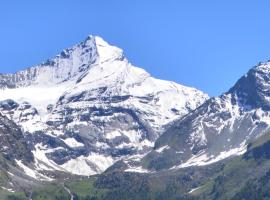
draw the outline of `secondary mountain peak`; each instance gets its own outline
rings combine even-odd
[[[265,63],[260,63],[256,66],[249,70],[248,73],[241,77],[237,82],[229,91],[229,93],[231,93],[236,94],[240,103],[251,108],[261,108],[265,110],[270,110],[270,83],[269,85],[270,79],[270,62],[263,62]]]
[[[161,169],[175,167],[185,167],[197,165],[206,165],[235,155],[243,154],[246,150],[248,143],[253,140],[266,133],[270,126],[270,62],[260,63],[256,66],[252,68],[243,76],[235,84],[228,92],[208,100],[199,107],[187,115],[177,121],[162,134],[160,138],[156,141],[155,150],[146,156],[144,162],[148,163],[149,168]],[[160,153],[159,150],[166,147],[166,149]]]

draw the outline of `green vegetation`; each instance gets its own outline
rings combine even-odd
[[[70,200],[70,194],[65,190],[64,186],[60,185],[61,184],[51,183],[53,184],[48,184],[41,188],[34,191],[33,191],[32,195],[32,199],[35,200]]]
[[[248,149],[253,149],[257,147],[261,146],[266,143],[270,141],[270,133],[268,129],[264,134],[261,134],[263,135],[252,142],[248,145]]]
[[[241,199],[250,200],[266,200],[270,199],[270,171],[268,171],[264,176],[258,179],[252,179],[248,181],[245,185],[232,199],[233,200],[243,200]]]
[[[96,188],[94,185],[96,178],[92,177],[94,178],[91,178],[83,180],[70,181],[65,183],[66,187],[70,189],[71,192],[74,196],[74,200],[91,200],[100,199],[104,198],[109,190],[100,188]]]
[[[195,192],[191,194],[199,199],[218,199],[222,200],[229,199],[239,200],[241,199],[245,200],[262,199],[269,199],[270,190],[269,176],[270,178],[270,158],[269,160],[270,148],[269,149],[270,141],[264,141],[259,138],[259,140],[249,146],[249,150],[242,157],[238,157],[232,160],[226,164],[222,170],[214,175],[200,188]]]
[[[23,192],[20,192],[12,193],[2,189],[0,191],[0,199],[3,200],[28,200],[27,198]]]

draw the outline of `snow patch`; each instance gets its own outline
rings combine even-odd
[[[62,139],[68,146],[72,148],[83,147],[84,145],[84,144],[77,141],[76,139],[72,138],[68,138],[66,139]]]
[[[191,189],[188,193],[190,194],[197,190],[201,188],[201,186],[196,188]]]
[[[139,166],[137,167],[131,167],[125,170],[125,172],[129,172],[142,173],[149,173],[150,171],[146,169],[142,168],[144,167]]]
[[[46,155],[46,153],[49,153],[62,148],[48,149],[40,143],[39,143],[35,145],[35,150],[32,151],[32,152],[34,156],[35,161],[35,165],[38,171],[39,170],[46,170],[50,171],[59,170],[64,171],[64,169],[61,169],[56,163],[51,160],[48,159]]]
[[[2,189],[7,191],[10,192],[14,193],[15,191],[12,189],[1,186],[0,185],[0,189],[1,187]]]
[[[247,149],[246,141],[243,141],[238,148],[234,148],[227,151],[220,152],[217,156],[213,156],[213,155],[210,156],[206,153],[202,152],[197,155],[194,155],[188,160],[184,163],[179,166],[172,168],[184,168],[192,166],[202,166],[211,164],[219,161],[229,157],[234,156],[241,155],[245,153]]]
[[[50,178],[41,174],[34,170],[30,168],[23,164],[21,160],[15,160],[16,164],[24,171],[26,175],[35,179],[42,180],[51,181],[54,180]]]
[[[106,133],[106,138],[109,139],[113,139],[122,135],[117,129],[116,131],[114,131]]]
[[[107,168],[111,166],[114,162],[113,158],[109,156],[106,156],[94,153],[91,153],[89,156],[85,157],[86,156],[81,156],[74,159],[69,160],[69,161],[62,165],[60,166],[63,168],[67,171],[73,174],[82,175],[88,176],[104,172]]]
[[[165,150],[171,148],[167,145],[163,146],[155,150],[156,152],[161,153]]]

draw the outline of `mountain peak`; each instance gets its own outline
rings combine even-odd
[[[160,80],[153,77],[144,70],[132,65],[124,58],[122,50],[109,44],[99,37],[90,35],[82,42],[70,48],[65,49],[57,56],[42,64],[11,75],[3,75],[4,79],[3,90],[0,90],[0,98],[3,102],[0,106],[0,111],[20,125],[25,133],[39,133],[29,135],[37,166],[42,166],[37,163],[45,163],[49,169],[56,169],[82,175],[89,175],[102,172],[120,158],[144,153],[152,148],[153,143],[164,129],[166,125],[177,118],[182,117],[199,106],[209,97],[205,94],[193,88],[186,87],[172,82]],[[14,86],[12,90],[6,83]],[[7,105],[6,99],[10,99]]]
[[[229,91],[229,93],[233,93],[237,95],[238,99],[241,103],[242,104],[250,106],[252,108],[257,108],[261,107],[266,110],[270,110],[270,89],[269,91],[270,86],[269,81],[270,83],[270,63],[269,61],[267,62],[259,63],[259,64],[251,69],[243,76],[239,79],[236,83]]]
[[[101,46],[110,46],[104,39],[99,36],[92,35],[88,35],[86,39],[84,41],[85,44],[94,44],[98,46],[100,45]]]
[[[270,60],[269,60],[265,62],[261,62],[257,64],[254,68],[254,70],[259,71],[265,73],[270,73]]]
[[[84,41],[69,48],[64,49],[61,53],[37,66],[31,67],[26,70],[21,71],[14,74],[11,74],[6,77],[6,82],[16,82],[16,87],[25,86],[34,84],[43,85],[53,85],[65,82],[72,79],[75,81],[81,76],[87,72],[90,68],[94,66],[98,66],[102,63],[115,60],[124,60],[123,51],[119,48],[111,45],[104,41],[101,37],[89,35]]]
[[[124,59],[123,50],[115,46],[111,45],[102,38],[98,36],[88,35],[86,39],[81,43],[74,48],[78,47],[81,48],[81,47],[86,48],[91,48],[86,52],[94,53],[92,52],[96,53],[97,56],[101,62],[104,61],[108,60],[121,59],[121,60]]]

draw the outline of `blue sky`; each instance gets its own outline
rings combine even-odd
[[[198,88],[212,95],[217,95],[229,89],[237,79],[260,61],[270,60],[270,17],[269,12],[270,2],[261,0],[256,1],[250,0],[228,0],[224,1],[206,0],[202,1],[198,0],[135,0],[131,1],[123,0],[38,0],[6,0],[0,2],[0,59],[0,73],[13,72],[37,64],[55,55],[64,48],[69,47],[81,41],[89,34],[99,35],[109,42],[124,49],[125,54],[134,65],[142,67],[156,77],[163,79],[172,80],[182,84]]]

